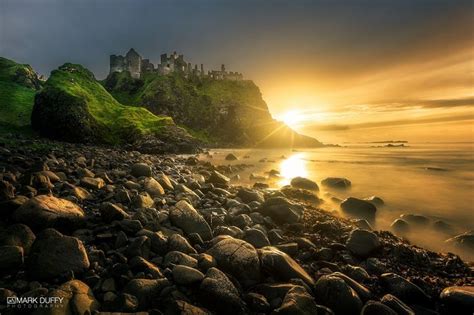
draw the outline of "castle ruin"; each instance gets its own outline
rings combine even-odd
[[[221,65],[221,70],[211,70],[205,73],[203,64],[193,66],[184,60],[184,55],[178,55],[175,51],[172,55],[164,54],[160,54],[160,63],[156,66],[147,59],[143,59],[132,47],[125,56],[119,55],[110,55],[110,73],[128,71],[131,75],[132,78],[141,78],[144,73],[151,73],[155,72],[164,75],[176,72],[183,74],[187,77],[189,76],[206,77],[217,80],[243,80],[243,75],[238,72],[229,72],[225,70],[225,65]]]

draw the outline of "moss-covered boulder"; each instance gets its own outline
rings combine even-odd
[[[157,141],[158,146],[171,143],[193,143],[192,137],[174,124],[172,118],[165,116],[158,116],[141,107],[123,105],[110,95],[89,70],[77,64],[67,63],[52,72],[43,89],[36,95],[31,118],[32,127],[42,135],[49,138],[73,142],[119,144],[134,143],[143,139],[152,139]]]

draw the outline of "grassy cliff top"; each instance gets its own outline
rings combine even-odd
[[[46,93],[54,91],[70,96],[85,103],[88,112],[99,126],[109,129],[103,135],[106,141],[114,143],[123,141],[122,136],[125,134],[137,133],[138,135],[155,134],[160,132],[163,126],[172,125],[173,121],[170,117],[164,116],[158,116],[153,114],[145,108],[139,107],[126,106],[121,104],[111,95],[107,92],[101,84],[96,81],[92,72],[80,65],[67,63],[52,72],[50,77],[46,83],[42,93]],[[49,106],[60,106],[60,104],[49,104]]]

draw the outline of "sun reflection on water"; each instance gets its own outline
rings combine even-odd
[[[304,177],[308,177],[308,171],[306,166],[307,162],[304,158],[304,153],[297,153],[282,161],[280,165],[280,170],[281,180],[278,182],[281,186],[289,184],[292,178],[299,176]]]

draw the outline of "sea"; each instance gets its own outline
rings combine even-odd
[[[317,182],[320,188],[318,195],[325,201],[319,207],[343,216],[339,208],[339,201],[349,197],[364,198],[375,196],[382,198],[386,204],[377,208],[376,220],[372,227],[377,230],[390,230],[390,226],[394,220],[405,214],[414,214],[426,216],[432,222],[443,221],[449,225],[452,231],[448,233],[435,230],[431,224],[411,227],[411,232],[405,236],[411,243],[435,251],[450,251],[472,260],[473,253],[446,247],[445,240],[452,236],[474,230],[474,143],[405,143],[401,146],[387,143],[347,143],[337,147],[326,147],[310,149],[214,149],[208,154],[201,154],[199,159],[211,161],[214,165],[230,165],[247,164],[245,168],[232,177],[231,182],[238,185],[251,186],[256,182],[266,182],[272,190],[289,184],[293,177],[302,176]],[[342,177],[351,181],[351,188],[343,190],[333,189],[321,185],[321,181],[328,177]],[[224,158],[230,153],[234,154],[239,160],[229,161]],[[281,174],[277,177],[268,176],[273,169]]]

